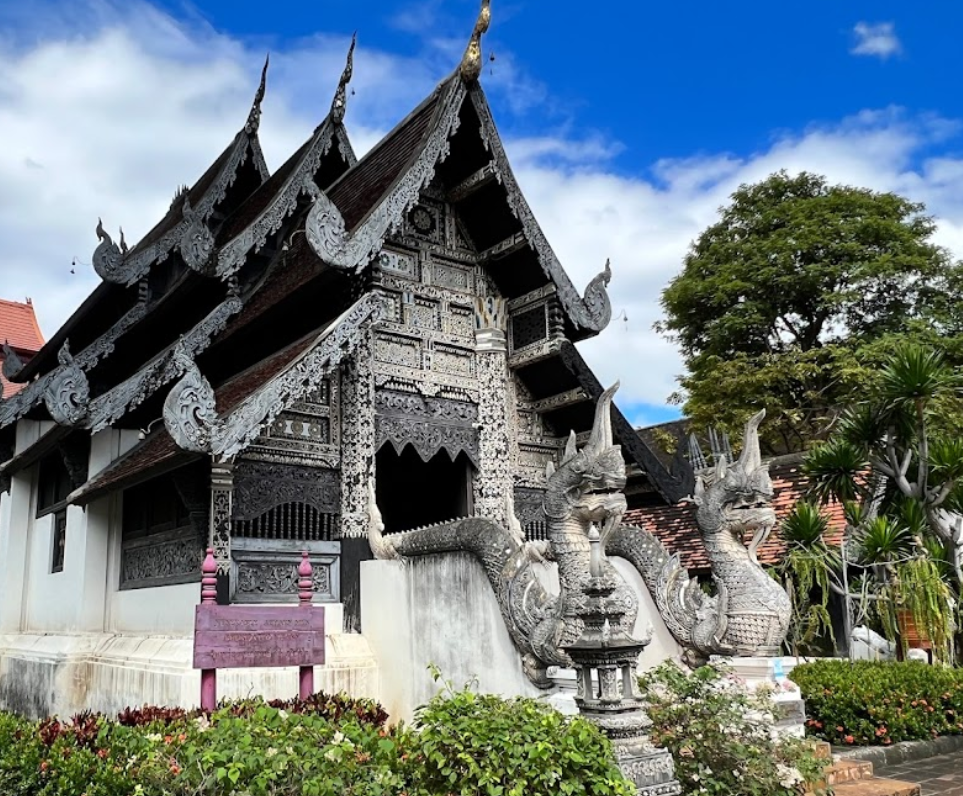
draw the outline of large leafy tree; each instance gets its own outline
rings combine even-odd
[[[806,173],[791,176],[782,171],[757,184],[740,186],[716,223],[706,229],[690,247],[681,273],[671,281],[661,297],[666,319],[656,327],[679,342],[687,369],[676,397],[698,426],[733,427],[762,405],[771,419],[764,442],[771,452],[799,451],[826,434],[839,409],[865,390],[898,345],[908,339],[923,343],[940,343],[951,361],[963,361],[963,313],[954,299],[963,285],[963,269],[931,240],[935,223],[923,213],[924,207],[895,194],[829,184],[823,176]]]

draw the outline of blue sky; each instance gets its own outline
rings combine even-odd
[[[610,291],[619,320],[582,350],[603,381],[622,378],[621,404],[638,423],[659,422],[678,413],[665,403],[681,367],[674,346],[652,333],[661,289],[678,270],[688,245],[739,183],[757,180],[780,168],[818,171],[839,182],[897,191],[925,203],[939,221],[938,242],[963,255],[963,99],[958,88],[963,5],[933,0],[906,2],[578,3],[565,0],[492,0],[493,25],[483,47],[497,56],[482,77],[520,183],[573,281],[582,287],[611,256],[615,275]],[[251,3],[94,0],[0,2],[0,297],[33,296],[44,330],[50,335],[97,282],[89,266],[97,216],[133,241],[156,221],[180,183],[191,183],[226,144],[245,118],[265,51],[273,55],[261,137],[270,167],[278,167],[326,113],[352,31],[360,37],[346,125],[361,152],[405,115],[457,63],[477,14],[479,0],[373,0]]]

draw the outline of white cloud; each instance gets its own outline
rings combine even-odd
[[[902,51],[902,45],[895,32],[895,25],[891,22],[886,22],[873,24],[861,21],[854,26],[853,32],[856,38],[856,43],[850,51],[852,54],[878,57],[884,60]]]
[[[45,27],[18,40],[0,38],[0,187],[0,297],[32,297],[48,336],[81,302],[98,281],[88,263],[96,242],[93,230],[99,215],[111,231],[122,224],[131,243],[148,230],[166,209],[178,183],[191,183],[229,142],[246,117],[264,53],[198,24],[179,24],[147,5],[134,3],[103,13],[44,19]],[[963,254],[963,160],[938,150],[959,131],[952,119],[907,116],[896,108],[862,112],[834,124],[775,135],[767,149],[744,158],[718,152],[657,162],[645,175],[618,174],[612,160],[623,145],[566,128],[506,142],[517,176],[560,259],[580,289],[612,258],[614,276],[610,289],[615,315],[626,312],[629,328],[620,320],[581,348],[603,382],[622,379],[621,404],[663,404],[682,366],[673,345],[652,332],[662,288],[677,273],[688,246],[740,183],[758,180],[779,169],[817,171],[835,181],[897,191],[923,202],[939,217],[938,241]],[[348,40],[319,34],[284,50],[273,49],[261,134],[270,167],[276,168],[303,141],[326,112],[343,63]],[[366,48],[361,30],[347,121],[357,149],[364,151],[424,97],[447,67]],[[74,276],[69,273],[74,254],[82,264]],[[485,77],[489,89],[500,94],[501,86]]]

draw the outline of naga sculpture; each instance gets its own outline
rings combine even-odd
[[[376,559],[395,559],[450,552],[469,552],[480,561],[492,586],[513,641],[522,654],[525,673],[539,688],[552,686],[545,673],[549,665],[570,667],[573,663],[563,648],[579,639],[584,625],[584,587],[590,576],[590,546],[588,533],[593,524],[599,528],[603,541],[618,528],[627,503],[622,492],[627,478],[620,448],[613,443],[609,408],[617,385],[606,391],[598,401],[592,434],[587,445],[578,451],[572,434],[560,467],[549,475],[544,505],[548,520],[548,543],[524,543],[518,531],[512,532],[485,518],[465,518],[385,536],[372,490],[369,496],[369,542]],[[637,599],[611,565],[604,560],[605,573],[619,585],[610,599],[619,601],[624,626],[631,632],[637,611]],[[541,558],[553,560],[558,564],[560,592],[557,596],[549,594],[538,579],[533,563]]]
[[[641,572],[667,625],[679,642],[695,653],[697,658],[715,654],[746,656],[778,654],[788,630],[791,613],[790,599],[781,585],[764,571],[755,554],[775,525],[775,513],[771,505],[773,492],[767,465],[761,462],[757,429],[765,414],[763,410],[748,420],[741,457],[733,466],[721,455],[713,473],[697,478],[694,501],[698,507],[696,517],[711,566],[717,594],[709,597],[694,579],[690,580],[677,555],[671,555],[651,533],[639,528],[624,525],[612,534],[606,552],[628,559]],[[752,536],[748,548],[743,539],[751,532]]]

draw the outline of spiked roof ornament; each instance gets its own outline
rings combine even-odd
[[[477,81],[481,73],[482,65],[481,39],[484,33],[489,29],[491,17],[490,6],[490,0],[482,0],[481,9],[470,40],[463,57],[460,67],[460,74],[463,81],[467,84]]]
[[[347,56],[345,66],[343,71],[331,106],[330,115],[333,122],[338,123],[343,122],[346,110],[347,98],[347,87],[353,75],[353,57],[356,44],[357,34],[355,33],[352,37]]]
[[[261,112],[261,104],[265,95],[266,87],[266,79],[269,66],[269,54],[268,54],[263,65],[260,82],[254,98],[250,112],[244,128],[248,134],[252,134],[256,133],[259,127]]]

